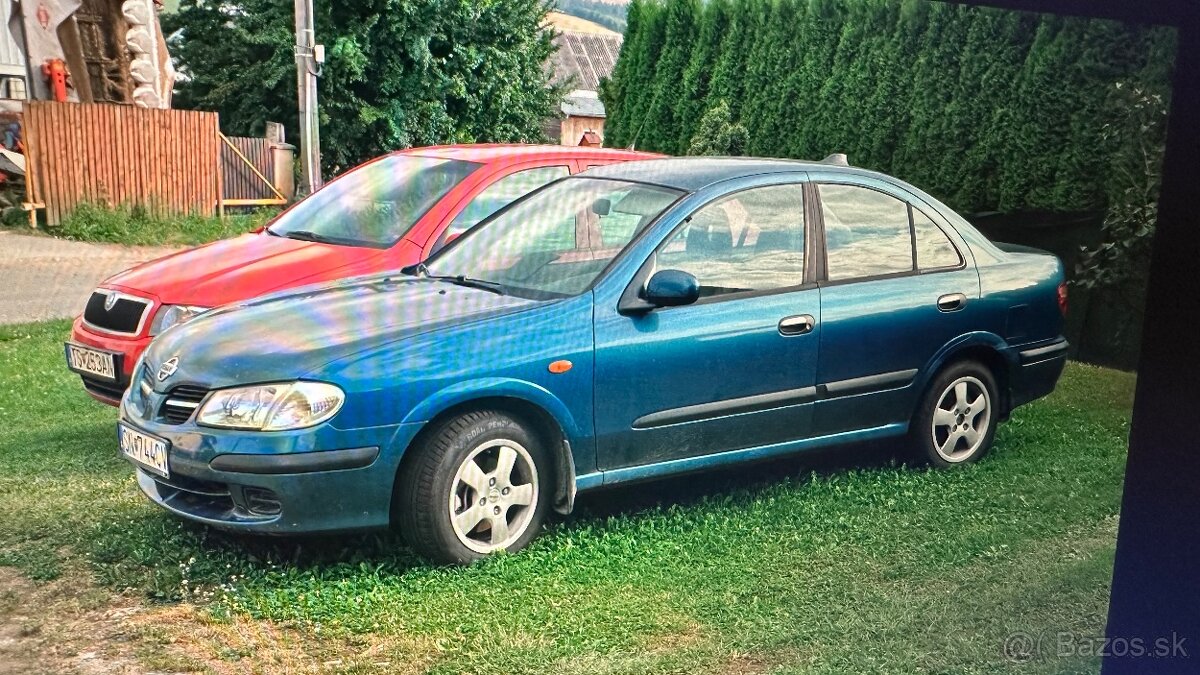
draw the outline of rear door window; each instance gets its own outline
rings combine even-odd
[[[913,243],[907,203],[881,192],[861,186],[830,184],[819,185],[825,231],[828,280],[837,281],[914,271]]]

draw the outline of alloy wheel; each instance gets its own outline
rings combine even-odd
[[[502,439],[483,442],[470,452],[458,469],[453,480],[448,504],[451,524],[455,534],[463,545],[477,553],[488,553],[505,548],[522,538],[532,519],[538,499],[538,477],[535,463],[526,448],[513,440]]]
[[[952,382],[942,393],[934,411],[931,430],[935,450],[942,459],[951,463],[963,462],[976,454],[987,437],[992,409],[990,395],[984,383],[972,376],[963,376]]]

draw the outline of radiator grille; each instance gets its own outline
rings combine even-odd
[[[160,415],[165,422],[171,424],[183,424],[190,419],[209,390],[202,387],[190,385],[181,385],[174,388],[169,392],[160,409]]]
[[[150,305],[149,301],[136,298],[99,288],[90,297],[85,307],[83,319],[89,325],[107,332],[134,335],[140,332],[144,316]],[[111,295],[115,295],[116,299],[109,308],[105,308]]]

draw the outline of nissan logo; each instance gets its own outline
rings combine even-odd
[[[157,379],[161,382],[172,376],[178,369],[179,357],[172,357],[163,363],[157,373]]]

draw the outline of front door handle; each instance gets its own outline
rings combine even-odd
[[[967,297],[961,293],[954,293],[940,296],[937,301],[937,308],[943,312],[953,312],[961,309],[966,305]]]
[[[786,317],[779,322],[778,329],[781,335],[788,336],[801,335],[809,333],[814,329],[816,321],[813,316],[805,314]]]

